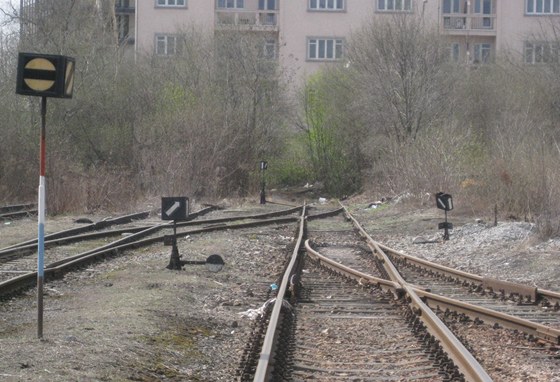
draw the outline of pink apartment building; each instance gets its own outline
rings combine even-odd
[[[542,62],[553,58],[558,48],[545,38],[542,32],[560,20],[560,0],[136,0],[134,12],[134,26],[135,51],[163,55],[174,54],[176,41],[174,33],[188,25],[211,31],[234,27],[247,29],[266,36],[266,51],[277,58],[284,67],[292,69],[301,77],[313,72],[326,63],[344,59],[344,46],[353,31],[360,27],[363,23],[400,13],[413,13],[434,24],[440,32],[448,38],[451,59],[459,62],[472,63],[485,63],[506,52],[510,52],[530,64]]]
[[[560,0],[115,0],[115,17],[120,43],[132,46],[135,54],[175,55],[177,50],[178,34],[186,28],[196,28],[203,32],[246,30],[263,35],[263,47],[267,56],[277,59],[284,68],[292,71],[299,80],[330,62],[344,60],[345,47],[353,32],[365,23],[403,13],[416,15],[437,28],[449,43],[450,59],[462,63],[485,63],[510,53],[517,59],[528,64],[535,64],[558,59],[558,44],[546,36],[552,25],[560,25]],[[22,8],[32,10],[28,3],[38,3],[49,0],[21,0]]]

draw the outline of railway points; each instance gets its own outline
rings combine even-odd
[[[67,272],[47,283],[45,337],[62,352],[92,347],[109,350],[116,340],[143,361],[143,366],[118,355],[119,366],[115,366],[102,352],[95,355],[104,367],[94,378],[102,378],[104,373],[137,378],[177,378],[187,380],[202,378],[227,382],[239,371],[240,363],[257,349],[249,340],[258,329],[255,322],[241,316],[241,312],[261,306],[282,289],[272,290],[270,284],[280,285],[289,253],[300,252],[292,237],[303,209],[268,202],[265,206],[212,211],[178,226],[178,246],[192,261],[202,261],[217,252],[226,259],[222,272],[212,273],[201,267],[185,267],[179,272],[166,272],[164,267],[167,256],[162,245],[164,233],[156,234],[157,240],[133,245],[129,248],[113,248],[105,261],[98,258]],[[306,236],[318,252],[361,273],[357,279],[335,293],[335,289],[323,296],[313,294],[326,286],[325,282],[349,283],[349,275],[342,277],[316,266],[317,260],[310,257],[302,268],[302,278],[289,276],[287,305],[298,311],[298,303],[292,300],[299,292],[306,298],[325,302],[308,304],[313,315],[325,316],[327,326],[310,336],[329,348],[329,341],[335,341],[330,350],[348,341],[342,323],[353,317],[364,323],[369,314],[367,304],[355,302],[347,313],[342,302],[346,293],[366,293],[365,301],[373,297],[375,288],[385,300],[403,304],[405,321],[414,328],[421,324],[414,316],[416,308],[404,299],[403,288],[389,279],[387,271],[375,257],[367,244],[359,243],[360,239],[347,240],[354,231],[337,204],[323,205],[308,204]],[[538,360],[547,355],[545,363],[554,370],[559,367],[552,345],[544,339],[483,323],[449,311],[434,309],[435,313],[463,340],[468,336],[467,349],[472,350],[490,376],[507,379],[514,371],[502,370],[499,361],[482,352],[469,331],[475,328],[486,334],[496,332],[506,341],[517,341],[518,345],[508,351],[508,355],[515,354],[515,347],[523,347],[528,370],[540,378],[547,375]],[[374,360],[376,351],[359,360],[349,361],[352,353],[349,349],[333,352],[329,357],[331,363],[312,366],[309,348],[304,358],[285,364],[298,366],[287,370],[295,381],[303,375],[329,376],[326,380],[336,380],[329,370],[350,375],[354,372],[377,373],[364,378],[390,377],[381,360]],[[25,346],[32,354],[31,333],[25,334],[13,320],[16,316],[31,326],[33,320],[25,306],[30,294],[24,291],[1,301],[0,342],[14,345],[18,340],[9,333],[21,333]],[[460,380],[462,374],[455,361],[439,362],[440,366],[420,361],[421,353],[432,346],[433,340],[420,340],[418,359],[406,363],[421,375],[438,380],[449,369],[448,380]],[[18,369],[16,364],[2,364],[13,378],[46,378],[39,366],[29,362],[30,368]],[[411,271],[401,262],[396,261],[396,267],[405,271],[407,280],[426,300],[428,291],[436,292],[431,282],[408,278]],[[308,333],[316,319],[305,323],[303,316],[291,330]],[[91,377],[92,372],[82,368],[71,372],[66,380]],[[132,224],[138,231],[158,222],[153,217]],[[134,317],[122,334],[114,334],[114,328],[120,326],[125,317]],[[443,360],[451,357],[445,355],[446,349],[425,352]],[[119,227],[120,236],[133,228],[126,224]],[[147,360],[153,359],[154,351],[165,366]],[[74,244],[65,243],[61,252],[68,251]],[[380,243],[378,250],[386,252],[390,247]],[[494,300],[498,304],[505,293],[499,292]],[[366,340],[369,334],[362,330],[359,339]],[[314,346],[321,355],[329,354],[319,346]],[[554,312],[554,304],[542,308]],[[335,360],[344,353],[348,359]],[[355,344],[356,349],[371,344]],[[63,373],[54,365],[54,372]],[[74,355],[65,353],[71,361]],[[92,362],[87,357],[81,363]],[[365,299],[355,296],[357,302]],[[512,302],[521,301],[514,296]],[[51,322],[50,316],[59,318]]]

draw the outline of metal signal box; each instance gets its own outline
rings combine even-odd
[[[73,94],[75,59],[67,56],[30,53],[19,53],[17,70],[16,89],[17,94],[35,96],[63,98],[71,98]]]
[[[443,210],[447,211],[451,211],[453,208],[453,202],[452,197],[450,194],[442,193],[444,192],[440,192],[436,194],[436,207]]]

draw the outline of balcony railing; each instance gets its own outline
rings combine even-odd
[[[135,12],[135,8],[133,3],[132,5],[127,2],[117,2],[115,5],[115,13],[118,14],[134,14]]]
[[[232,9],[216,9],[216,25],[220,27],[234,27],[251,30],[276,31],[278,30],[278,10],[252,10],[252,11]]]
[[[443,14],[443,29],[446,31],[456,31],[483,32],[483,34],[491,34],[496,32],[496,15],[462,14],[454,13],[452,14]]]
[[[134,45],[135,43],[135,39],[133,36],[127,35],[125,36],[119,36],[119,45]]]

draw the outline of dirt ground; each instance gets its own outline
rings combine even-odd
[[[0,302],[0,381],[234,381],[242,350],[251,331],[252,321],[241,314],[261,306],[281,270],[267,265],[272,257],[280,265],[288,254],[286,249],[294,230],[294,226],[284,226],[209,233],[179,238],[179,251],[186,259],[203,260],[211,254],[219,254],[227,263],[221,272],[213,273],[200,266],[187,266],[183,271],[171,271],[165,268],[169,261],[170,248],[158,244],[89,266],[86,271],[69,273],[64,278],[46,283],[44,327],[44,340],[37,339],[37,313],[35,290],[30,290],[23,296]],[[373,210],[366,199],[349,200],[350,207],[374,238],[396,249],[467,270],[503,276],[510,281],[543,282],[546,288],[559,290],[560,242],[535,243],[530,226],[518,227],[511,223],[499,230],[476,223],[472,216],[453,217],[456,227],[449,242],[438,241],[431,244],[413,244],[420,237],[438,239],[437,222],[441,220],[442,212],[433,208],[412,209],[402,205],[386,205]],[[0,226],[0,248],[31,237],[37,222],[31,219]],[[47,231],[72,226],[75,217],[47,218]],[[256,202],[235,206],[239,210],[262,211],[281,207],[270,204],[259,206]]]
[[[282,262],[294,228],[287,226],[196,235],[179,238],[178,247],[183,259],[202,260],[213,254],[219,254],[227,263],[222,271],[214,273],[199,265],[186,266],[183,271],[171,271],[165,268],[169,262],[170,247],[155,245],[92,265],[85,272],[67,273],[63,279],[48,282],[45,287],[44,309],[44,340],[37,340],[37,312],[35,290],[31,290],[24,295],[0,303],[0,381],[147,381],[172,380],[207,381],[231,381],[241,358],[240,353],[251,330],[252,321],[243,318],[239,313],[258,307],[266,300],[270,286],[281,269],[268,269],[269,258],[276,258]],[[35,223],[31,219],[0,227],[3,248],[25,231],[32,230]],[[61,229],[73,224],[74,217],[47,219],[48,230]]]

